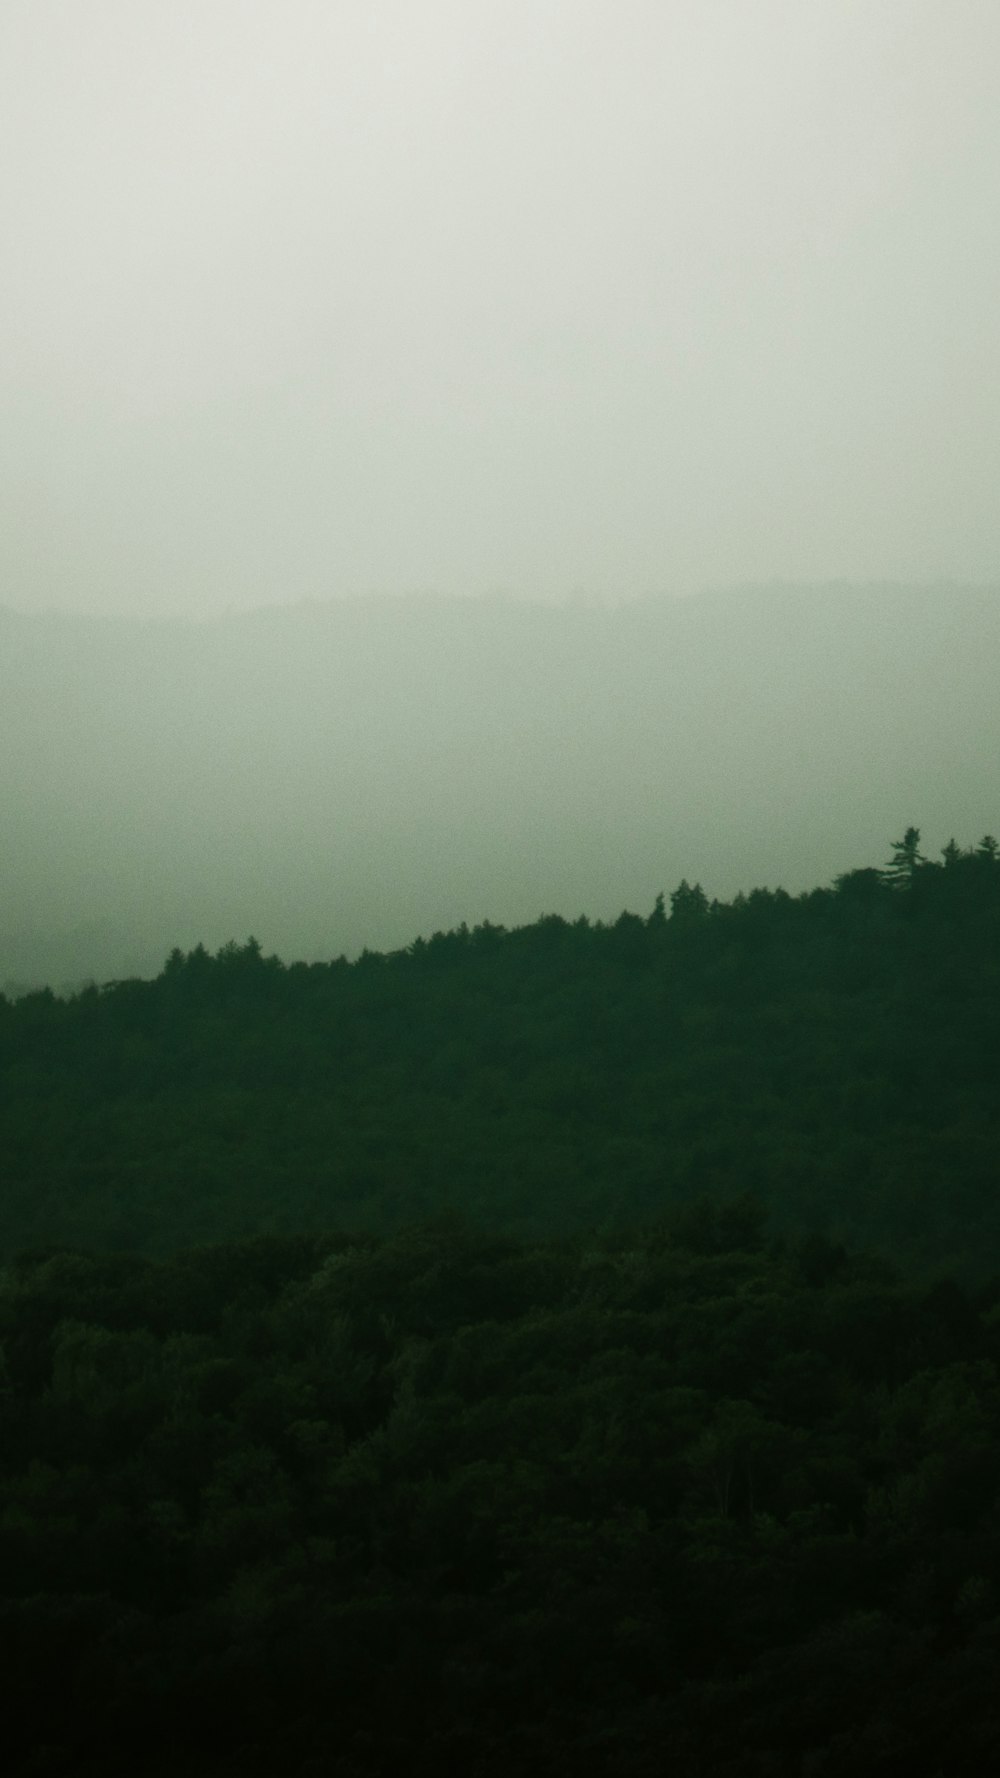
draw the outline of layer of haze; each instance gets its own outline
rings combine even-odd
[[[991,581],[1000,559],[996,318],[1000,310],[1000,7],[992,0],[375,0],[4,0],[0,13],[0,597],[20,611],[191,613],[426,588],[559,599],[575,589],[609,599],[751,579]]]
[[[67,982],[159,969],[170,946],[256,937],[289,959],[406,945],[419,933],[488,919],[511,926],[550,912],[614,919],[624,905],[648,914],[657,891],[695,877],[722,899],[760,883],[804,890],[852,867],[882,863],[907,824],[919,825],[931,856],[954,834],[963,845],[1000,829],[1000,589],[760,589],[636,603],[616,610],[440,596],[350,600],[199,621],[0,614],[0,831],[4,835],[0,983]]]

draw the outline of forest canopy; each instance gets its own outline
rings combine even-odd
[[[0,1003],[0,1086],[2,1090],[0,1252],[56,1244],[162,1253],[193,1243],[342,1226],[384,1233],[451,1207],[481,1226],[520,1237],[643,1224],[694,1198],[757,1193],[777,1230],[822,1232],[921,1264],[981,1276],[1000,1252],[1000,1204],[996,1189],[1000,1022],[1000,858],[991,836],[927,862],[911,827],[879,866],[845,871],[829,886],[795,896],[762,887],[722,904],[685,881],[644,915],[626,912],[609,924],[549,915],[509,932],[488,923],[434,934],[403,949],[324,964],[284,963],[251,941],[172,954],[157,979],[117,981],[60,999],[47,991]]]
[[[639,1234],[524,1243],[445,1218],[388,1237],[262,1237],[155,1262],[64,1253],[21,1260],[0,1277],[0,1332],[7,1357],[0,1403],[0,1651],[5,1681],[4,1749],[11,1778],[193,1774],[443,1778],[657,1778],[664,1770],[726,1778],[842,1778],[992,1771],[1000,1754],[995,1682],[1000,1633],[1000,1545],[995,1502],[1000,1433],[998,1289],[910,1283],[824,1239],[771,1242],[748,1202],[684,1213]]]
[[[1000,1756],[995,1674],[1000,1646],[1000,1264],[996,1169],[1000,1046],[1000,849],[992,838],[927,861],[910,826],[883,861],[803,895],[760,889],[721,904],[690,881],[608,924],[550,916],[511,932],[483,923],[334,964],[283,963],[254,941],[172,952],[159,977],[0,1001],[3,1195],[0,1277],[0,1659],[5,1679],[4,1753],[13,1778],[273,1778],[538,1778],[696,1778],[920,1778],[994,1769]]]

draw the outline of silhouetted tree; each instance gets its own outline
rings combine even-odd
[[[647,920],[647,926],[652,927],[661,927],[666,923],[666,919],[664,895],[661,891],[656,897],[653,909]]]
[[[700,883],[691,886],[685,878],[671,894],[670,899],[672,919],[684,922],[700,919],[707,914],[709,906],[708,899]]]
[[[884,870],[885,880],[895,887],[908,887],[912,882],[919,867],[927,862],[919,850],[920,830],[913,826],[906,828],[903,839],[891,843],[892,856]]]

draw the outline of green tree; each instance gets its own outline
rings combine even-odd
[[[670,894],[671,919],[684,923],[688,923],[702,918],[707,914],[709,906],[708,899],[700,883],[691,885],[683,878],[678,887]]]
[[[884,877],[892,886],[905,888],[911,884],[920,866],[927,862],[919,850],[920,830],[912,825],[906,829],[902,839],[891,843],[892,856],[884,870]]]

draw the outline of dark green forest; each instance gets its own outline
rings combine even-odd
[[[390,1237],[264,1237],[156,1261],[62,1253],[22,1258],[5,1271],[0,1311],[6,1363],[0,1407],[0,1633],[7,1771],[21,1775],[409,1775],[413,1778],[657,1778],[665,1771],[717,1778],[990,1772],[1000,1758],[1000,1517],[998,1513],[1000,1289],[907,1283],[818,1236],[791,1243],[762,1240],[759,1218],[746,1201],[635,1234],[523,1243],[446,1219]]]
[[[1000,848],[991,838],[926,861],[911,827],[883,863],[801,896],[761,889],[722,905],[686,881],[644,915],[456,930],[350,963],[284,965],[253,941],[171,956],[159,977],[0,1002],[0,1640],[6,1768],[17,1778],[273,1778],[661,1778],[947,1778],[1000,1763],[1000,1181]]]
[[[611,925],[551,916],[512,932],[485,925],[437,934],[392,954],[288,967],[250,942],[172,954],[158,979],[117,982],[61,1000],[47,991],[0,1003],[1,1168],[0,1252],[54,1243],[155,1253],[255,1234],[350,1228],[383,1234],[450,1208],[482,1227],[524,1238],[641,1224],[692,1198],[758,1194],[778,1231],[815,1231],[922,1265],[981,1276],[1000,1256],[1000,1201],[996,1189],[1000,1036],[1000,859],[993,839],[924,863],[912,828],[883,868],[857,869],[803,896],[762,889],[720,905],[686,882],[644,916],[625,912]]]

